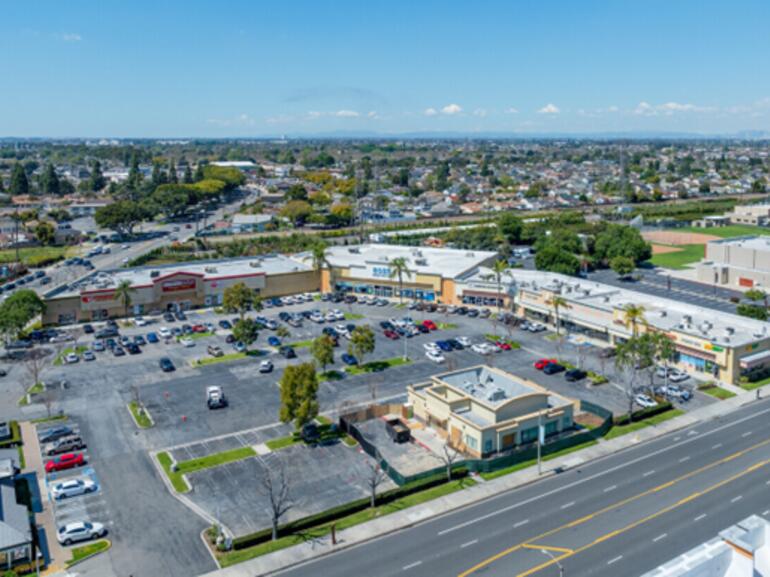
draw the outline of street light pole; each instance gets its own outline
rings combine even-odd
[[[545,549],[540,549],[541,553],[542,553],[551,559],[557,566],[559,570],[559,576],[564,577],[564,567],[554,555],[549,551]]]

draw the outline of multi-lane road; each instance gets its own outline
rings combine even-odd
[[[725,417],[691,427],[581,467],[557,475],[376,540],[288,570],[282,574],[295,576],[318,575],[385,577],[426,575],[455,577],[486,576],[558,576],[560,564],[568,576],[596,576],[639,575],[713,537],[722,529],[754,513],[770,516],[770,401],[755,401]]]

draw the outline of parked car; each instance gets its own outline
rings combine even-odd
[[[218,324],[223,329],[228,330],[232,328],[232,324],[227,320],[226,319],[224,320],[220,320]]]
[[[437,363],[441,363],[445,361],[445,357],[440,353],[433,351],[429,351],[425,353],[425,356],[430,360]]]
[[[453,351],[451,346],[447,341],[443,340],[440,340],[435,342],[435,344],[441,351],[445,352],[449,352]]]
[[[232,344],[234,350],[239,353],[247,351],[246,350],[246,346],[243,342],[238,341]]]
[[[51,490],[51,494],[54,499],[58,501],[67,498],[94,492],[98,489],[96,483],[89,479],[76,479],[54,484]]]
[[[42,431],[38,436],[41,443],[47,443],[52,442],[60,438],[74,434],[74,430],[70,427],[65,425],[60,425]]]
[[[268,337],[267,342],[270,346],[275,347],[280,347],[281,345],[281,341],[278,337],[271,335],[272,336]]]
[[[356,357],[348,353],[344,353],[341,357],[341,360],[347,365],[354,366],[358,364]]]
[[[129,354],[132,355],[136,355],[142,353],[141,349],[137,344],[133,343],[130,343],[125,347]]]
[[[67,354],[66,353],[65,359],[64,359],[67,364],[72,364],[77,363],[80,359],[80,358],[77,353],[71,352]]]
[[[95,332],[93,326],[90,324],[84,324],[83,326],[83,330],[85,334],[92,334]]]
[[[85,464],[85,460],[82,454],[69,453],[65,453],[50,460],[45,463],[45,469],[46,473],[56,472],[82,466]]]
[[[438,327],[437,326],[433,321],[429,320],[424,320],[422,324],[431,331],[435,331]]]
[[[466,347],[456,339],[452,338],[451,339],[447,339],[446,341],[450,346],[453,350],[462,350]]]
[[[176,369],[173,363],[168,357],[162,357],[159,361],[159,366],[163,372],[172,372]]]
[[[134,318],[134,324],[139,327],[142,327],[148,325],[148,321],[144,318],[140,316],[138,316]]]
[[[172,335],[171,330],[164,326],[158,329],[158,333],[162,338],[166,339],[171,337]]]
[[[159,342],[159,339],[157,334],[153,332],[149,332],[146,338],[147,342],[154,344]]]
[[[461,337],[456,337],[455,341],[459,342],[462,346],[467,347],[471,346],[471,342],[469,338],[464,336],[459,336]]]
[[[43,453],[47,456],[51,456],[63,453],[84,449],[86,445],[79,435],[70,435],[61,438],[51,443],[44,445]]]
[[[137,335],[135,336],[134,337],[134,344],[138,345],[139,346],[144,346],[146,343],[145,337],[141,335]]]
[[[685,381],[690,378],[687,373],[675,369],[675,370],[669,373],[668,380],[673,383],[677,383]]]
[[[181,338],[179,341],[183,346],[188,348],[193,347],[195,346],[195,342],[193,339],[185,337],[186,338]]]
[[[570,382],[574,382],[579,381],[587,377],[587,373],[580,369],[575,368],[569,370],[565,372],[565,379]]]
[[[292,346],[285,345],[287,346],[283,346],[279,349],[279,353],[287,359],[296,358],[296,353]]]
[[[220,357],[224,355],[223,351],[220,346],[216,345],[209,345],[207,348],[207,352],[214,357]]]
[[[472,351],[480,354],[485,355],[490,354],[491,351],[487,348],[485,343],[478,343],[472,345],[471,348]]]
[[[119,334],[117,329],[112,327],[106,327],[96,333],[95,337],[99,339],[113,338],[118,337]]]
[[[259,372],[262,373],[268,373],[272,372],[274,367],[272,362],[269,360],[264,360],[260,363]]]
[[[393,340],[397,340],[400,338],[398,333],[394,330],[385,330],[383,334],[387,338]]]
[[[541,359],[540,359],[534,363],[534,367],[538,370],[542,370],[549,364],[555,364],[559,362],[555,359],[551,359],[543,358]]]
[[[634,399],[636,404],[643,408],[649,408],[654,407],[658,404],[654,400],[647,395],[643,394],[638,394]]]
[[[92,361],[96,359],[96,357],[93,351],[91,350],[87,350],[83,352],[82,357],[84,361]]]
[[[565,371],[565,367],[563,365],[553,362],[555,363],[549,363],[542,369],[544,373],[548,375],[552,375],[560,372]]]
[[[507,342],[503,341],[496,341],[494,344],[501,350],[506,351],[508,351],[513,350],[512,349],[511,345]]]
[[[60,527],[57,532],[57,540],[63,545],[68,546],[76,542],[84,541],[101,538],[105,536],[107,531],[103,524],[99,523],[83,522],[73,522]]]
[[[209,409],[218,409],[227,407],[228,403],[221,386],[209,386],[206,390],[206,395],[207,405]]]
[[[546,328],[543,324],[535,322],[533,323],[529,323],[528,330],[531,332],[536,333],[541,332],[546,330]]]
[[[118,357],[125,356],[125,351],[122,347],[118,346],[116,346],[112,348],[113,356]]]

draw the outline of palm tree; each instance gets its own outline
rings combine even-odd
[[[631,326],[632,330],[632,334],[635,338],[638,333],[638,323],[646,324],[645,317],[645,309],[642,305],[638,305],[631,303],[629,303],[624,306],[623,313],[623,320],[626,327]]]
[[[554,312],[556,331],[557,336],[561,335],[560,334],[560,321],[559,310],[562,308],[571,308],[568,302],[564,297],[560,296],[553,296],[549,302]]]
[[[411,277],[411,271],[409,270],[406,258],[402,257],[398,257],[389,262],[391,270],[390,275],[391,280],[398,277],[400,302],[403,303],[403,276]]]
[[[126,279],[121,281],[116,287],[114,294],[116,300],[121,301],[124,307],[126,318],[128,315],[128,310],[132,303],[131,295],[133,292],[132,283]]]
[[[331,277],[332,269],[327,256],[327,245],[323,242],[317,242],[311,249],[312,268],[320,274],[324,268],[328,268],[329,272],[329,276],[330,292],[334,292],[334,285]]]
[[[494,274],[497,286],[497,293],[498,297],[497,302],[498,314],[501,310],[502,306],[502,277],[504,273],[508,270],[509,267],[508,262],[502,259],[498,259],[491,268]]]

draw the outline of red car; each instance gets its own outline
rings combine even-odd
[[[197,324],[192,326],[192,331],[195,333],[203,333],[207,330],[205,326],[200,324]]]
[[[392,340],[397,340],[400,338],[398,334],[394,331],[390,330],[385,330],[384,332],[384,336]]]
[[[82,454],[67,453],[59,456],[46,462],[45,469],[47,473],[60,471],[85,465],[85,460]]]
[[[538,370],[540,370],[544,369],[546,365],[551,364],[558,364],[558,361],[555,359],[540,359],[534,363],[534,367]]]
[[[500,341],[498,341],[494,343],[497,347],[504,351],[510,351],[512,347],[506,342]]]
[[[433,321],[429,320],[425,320],[422,324],[427,328],[432,331],[433,331],[437,330],[437,326]]]

